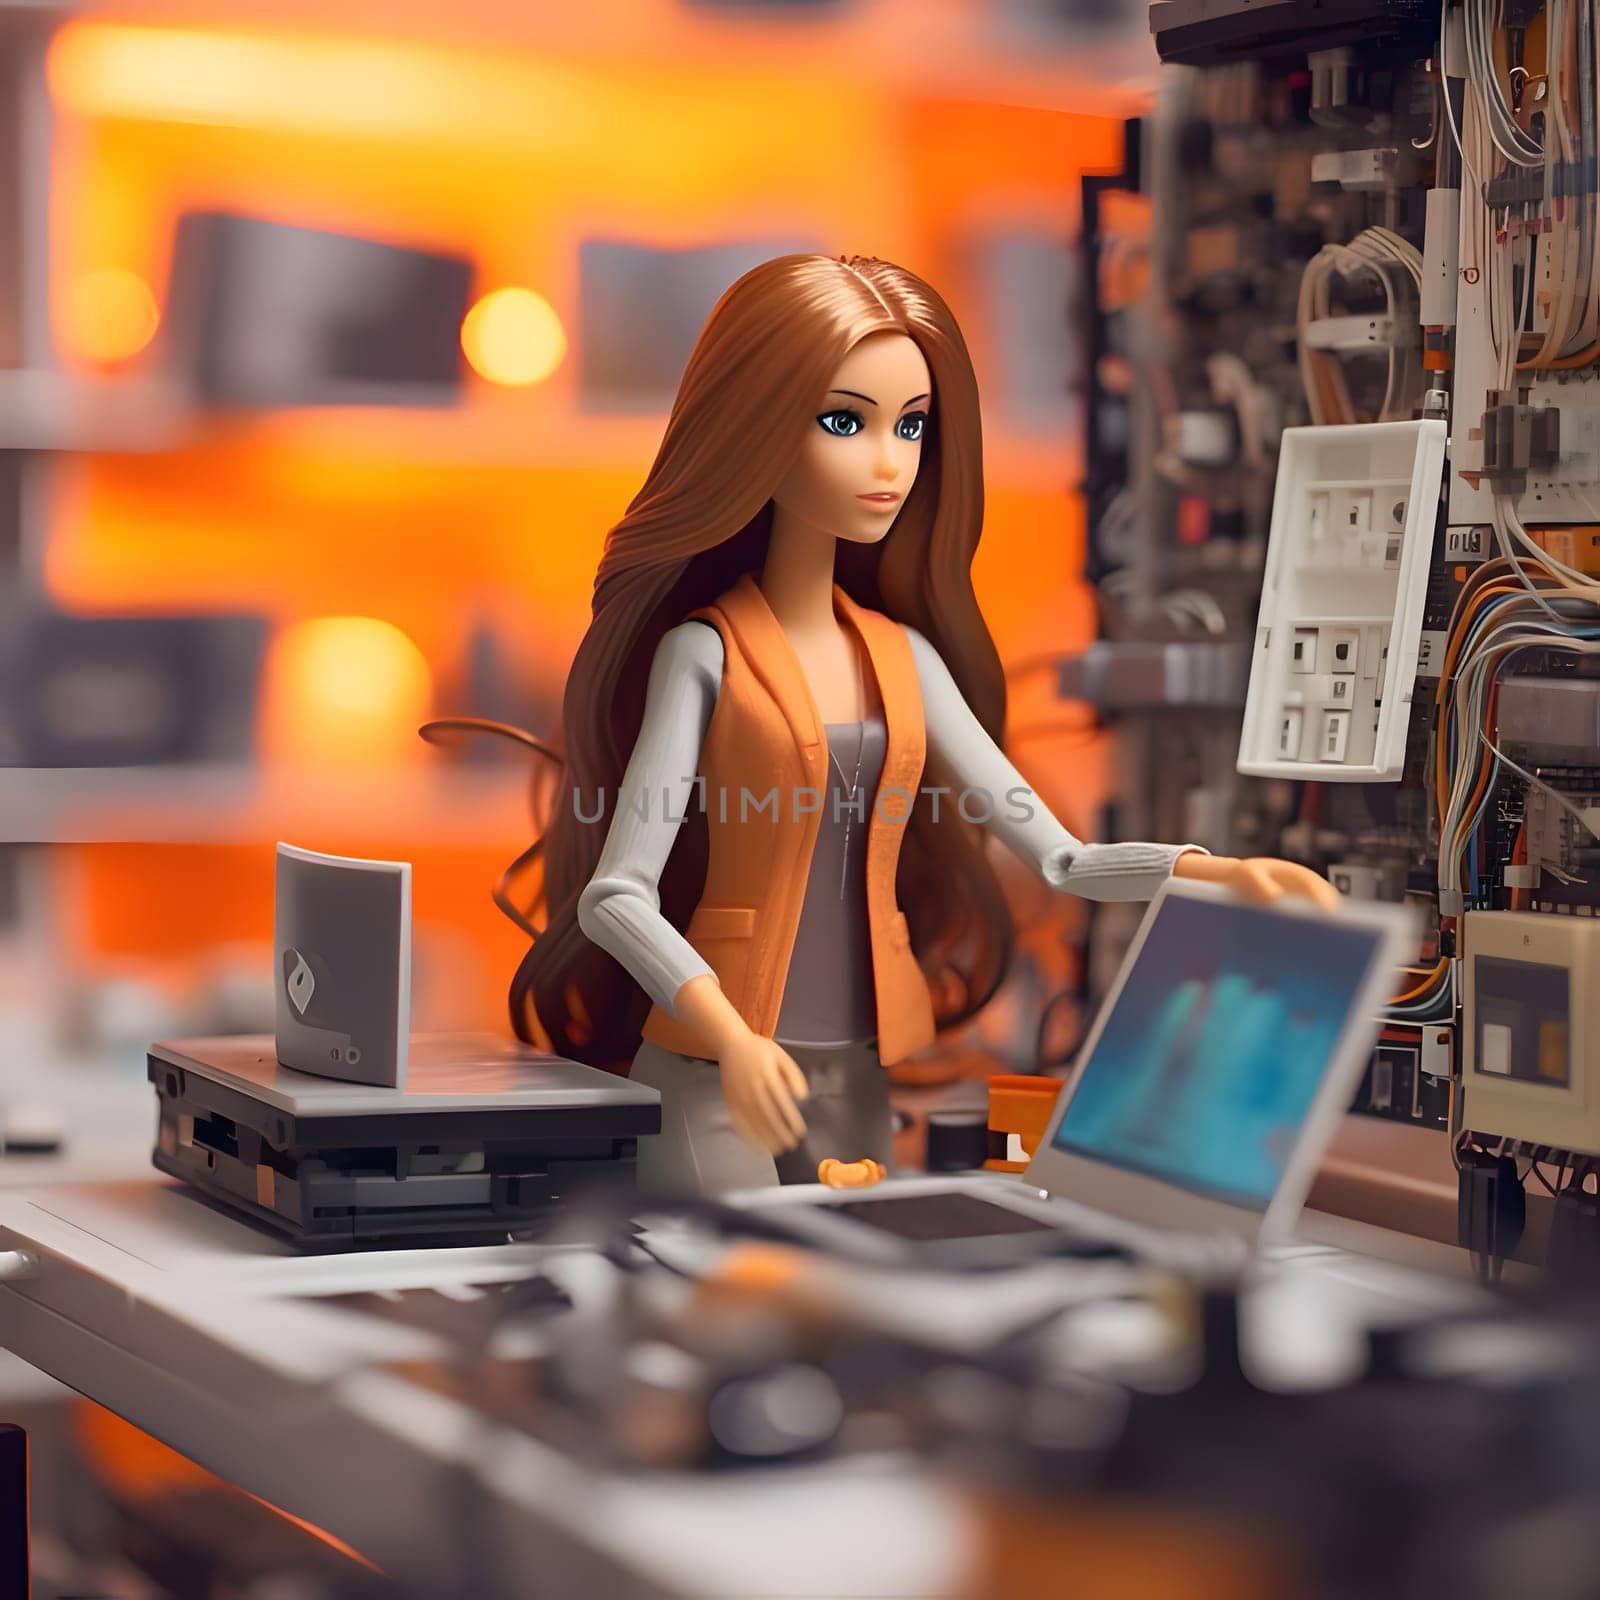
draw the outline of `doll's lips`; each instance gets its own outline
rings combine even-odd
[[[856,497],[873,504],[888,505],[898,503],[903,496],[898,492],[882,491],[861,494]]]

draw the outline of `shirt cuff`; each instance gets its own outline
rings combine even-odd
[[[1050,887],[1098,901],[1151,899],[1170,876],[1179,857],[1192,851],[1209,854],[1201,846],[1129,842],[1113,844],[1074,844],[1058,846],[1047,854],[1042,865],[1042,877]]]

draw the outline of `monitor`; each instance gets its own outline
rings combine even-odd
[[[274,948],[276,1054],[281,1065],[320,1076],[404,1089],[410,1031],[411,949],[411,869],[409,864],[325,855],[281,843],[277,845]]]
[[[41,605],[0,624],[0,684],[0,764],[63,768],[162,765],[192,762],[247,762],[251,757],[259,679],[269,632],[268,619],[255,613],[81,617]],[[20,687],[16,696],[6,694],[7,679]]]
[[[795,239],[745,239],[676,248],[593,237],[579,242],[578,261],[580,339],[578,343],[577,379],[580,402],[586,410],[598,412],[656,412],[670,406],[705,319],[732,282],[757,265],[781,254],[815,251],[815,244]]]
[[[1416,953],[1414,923],[1403,907],[1348,901],[1331,913],[1297,897],[1268,906],[1249,904],[1209,884],[1172,880],[1152,903],[1027,1173],[1027,1181],[1138,1221],[1202,1232],[1221,1227],[1255,1237],[1272,1221],[1297,1214],[1321,1156],[1370,1056],[1396,966]]]
[[[472,297],[475,263],[463,256],[248,214],[206,210],[181,214],[175,230],[162,338],[166,363],[188,379],[204,401],[231,408],[341,405],[448,405],[460,400],[463,359],[459,334]]]

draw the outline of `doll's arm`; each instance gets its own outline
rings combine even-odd
[[[1172,873],[1178,858],[1200,846],[1145,843],[1087,844],[1074,837],[1047,808],[992,739],[966,703],[938,652],[919,632],[907,626],[922,695],[928,748],[941,759],[956,785],[956,793],[939,796],[941,805],[956,807],[965,793],[965,815],[985,823],[998,838],[1052,887],[1100,901],[1149,899]]]
[[[693,977],[712,976],[712,969],[659,910],[659,880],[693,795],[700,750],[720,686],[724,650],[719,633],[707,624],[690,620],[666,632],[657,648],[649,675],[641,724],[619,795],[613,797],[613,817],[594,874],[580,897],[577,914],[582,933],[611,954],[655,1001],[670,1012],[678,990]]]
[[[694,792],[700,751],[721,684],[724,645],[711,626],[690,620],[665,633],[652,662],[641,725],[595,873],[579,898],[578,921],[584,934],[615,957],[655,1002],[698,1034],[705,1054],[718,1063],[733,1128],[753,1145],[776,1155],[794,1147],[805,1135],[805,1123],[796,1103],[808,1094],[805,1077],[780,1045],[751,1031],[722,990],[714,971],[659,911],[659,880]]]

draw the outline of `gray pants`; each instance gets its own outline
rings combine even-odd
[[[848,1162],[870,1157],[889,1167],[892,1153],[892,1122],[887,1079],[874,1041],[836,1047],[785,1045],[806,1078],[811,1094],[799,1107],[808,1131],[799,1148],[775,1158],[745,1141],[733,1130],[716,1062],[680,1055],[645,1040],[634,1057],[630,1078],[658,1090],[662,1101],[662,1132],[639,1140],[638,1176],[641,1193],[656,1196],[693,1194],[716,1195],[737,1189],[816,1181],[818,1163],[829,1156]]]

